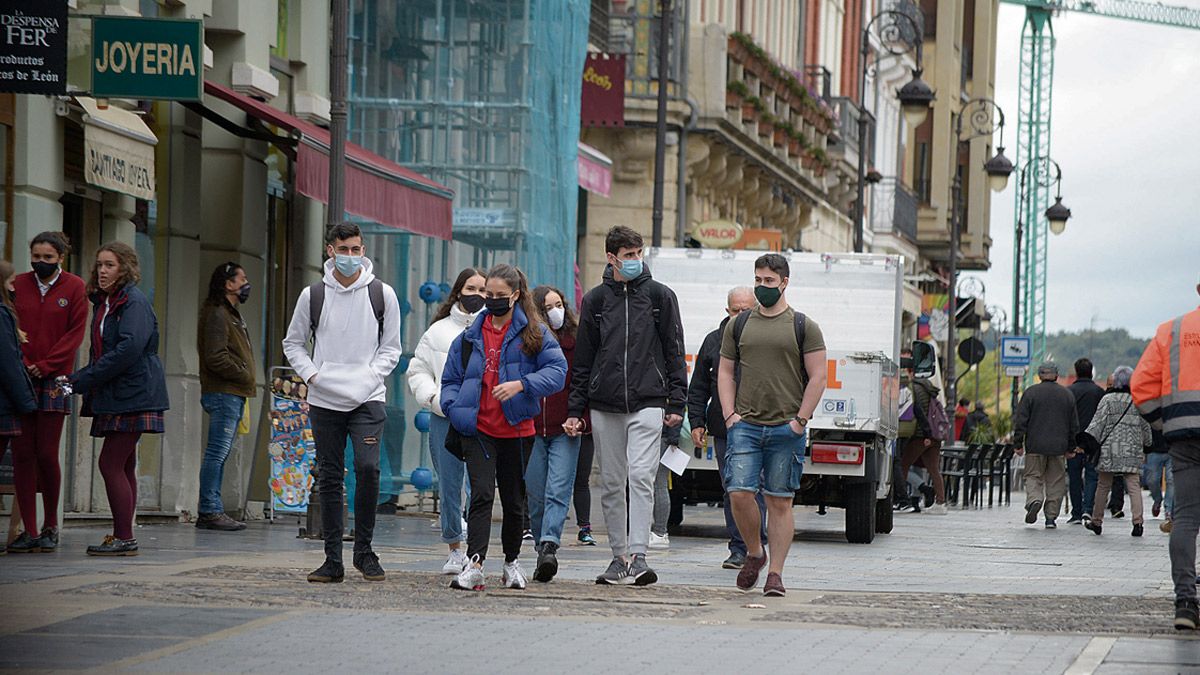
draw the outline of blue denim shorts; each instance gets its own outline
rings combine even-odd
[[[740,421],[728,433],[728,446],[723,480],[727,491],[763,492],[766,496],[793,497],[800,486],[805,450],[805,435],[796,435],[787,423],[777,426],[762,426]]]

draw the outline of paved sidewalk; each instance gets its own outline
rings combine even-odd
[[[201,532],[187,524],[139,526],[140,558],[88,559],[82,549],[103,535],[102,527],[68,528],[59,553],[0,557],[0,668],[79,669],[156,672],[352,671],[456,672],[473,659],[486,658],[486,672],[523,673],[746,670],[833,672],[1200,672],[1200,641],[1172,631],[1167,537],[1150,521],[1144,538],[1129,537],[1127,521],[1108,521],[1102,538],[1074,525],[1053,531],[1022,523],[1023,510],[1014,506],[964,511],[952,509],[949,516],[897,515],[895,531],[868,545],[850,545],[842,539],[842,512],[796,509],[797,533],[787,569],[788,598],[770,599],[734,590],[735,572],[718,567],[727,553],[723,540],[673,534],[671,549],[649,555],[663,582],[647,589],[597,586],[592,581],[611,557],[602,533],[597,548],[567,544],[560,553],[562,572],[552,585],[532,584],[526,592],[499,589],[499,566],[489,564],[487,593],[451,592],[439,572],[446,551],[428,517],[380,517],[375,546],[389,575],[384,583],[365,582],[351,569],[343,585],[307,585],[303,575],[322,561],[321,542],[298,539],[294,516],[236,533]],[[720,510],[689,507],[683,532],[720,535]],[[522,559],[530,570],[534,556],[531,545]]]

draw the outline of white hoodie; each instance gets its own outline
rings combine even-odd
[[[441,380],[450,347],[454,339],[472,324],[478,314],[468,314],[460,308],[459,302],[451,306],[450,315],[434,323],[421,337],[408,370],[408,385],[418,403],[441,417],[445,416],[440,405]]]
[[[283,346],[285,356],[301,378],[309,383],[308,403],[319,407],[345,412],[353,410],[367,401],[386,401],[385,379],[393,371],[402,353],[400,334],[400,310],[395,292],[388,284],[383,285],[384,310],[383,333],[381,338],[367,286],[375,278],[371,261],[364,257],[362,270],[355,282],[345,288],[335,277],[333,260],[325,261],[323,282],[326,290],[313,353],[310,357],[307,345],[311,333],[309,287],[305,287],[299,296]]]

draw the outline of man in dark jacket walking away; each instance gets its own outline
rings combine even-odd
[[[753,310],[757,303],[751,288],[742,286],[732,289],[727,296],[727,318],[723,319],[719,327],[707,335],[702,343],[693,371],[688,393],[688,414],[693,443],[701,449],[707,445],[706,435],[712,437],[719,473],[724,480],[727,446],[727,431],[722,416],[722,408],[717,386],[717,379],[722,335],[728,323],[743,312]],[[731,501],[727,493],[724,502],[724,512],[726,527],[730,537],[728,545],[730,556],[721,564],[724,569],[740,569],[745,561],[747,548],[739,533],[732,514]],[[766,510],[762,495],[758,492],[757,499],[763,522],[762,540],[766,540],[765,528]]]
[[[1070,492],[1071,514],[1068,524],[1080,524],[1090,519],[1098,477],[1095,467],[1087,463],[1084,456],[1081,452],[1067,460],[1067,474]],[[1086,429],[1091,422],[1105,390],[1093,381],[1093,364],[1088,358],[1082,358],[1073,363],[1077,379],[1070,385],[1069,389],[1075,400],[1076,412],[1080,429]]]
[[[608,263],[602,284],[589,291],[583,299],[568,406],[570,416],[564,426],[569,431],[580,432],[584,410],[590,410],[596,454],[600,465],[601,502],[614,558],[606,571],[597,578],[597,583],[647,585],[657,581],[657,575],[646,563],[654,498],[654,482],[660,458],[660,441],[663,425],[681,425],[687,389],[682,327],[675,292],[651,278],[650,270],[643,265],[643,238],[629,227],[617,226],[608,231],[605,244]]]
[[[1065,455],[1076,447],[1075,438],[1080,428],[1074,398],[1066,388],[1057,384],[1058,368],[1053,362],[1045,362],[1038,368],[1040,383],[1029,388],[1023,393],[1014,416],[1013,438],[1017,456],[1025,455],[1026,523],[1033,524],[1044,507],[1046,529],[1055,529],[1063,497],[1066,493],[1066,472]]]
[[[986,411],[986,405],[981,401],[976,401],[972,412],[968,414],[964,426],[961,441],[969,443],[976,429],[990,426],[991,423],[990,418]]]

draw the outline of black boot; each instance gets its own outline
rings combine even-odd
[[[56,552],[59,541],[59,532],[58,528],[52,528],[48,527],[43,529],[37,540],[41,552],[46,553]]]
[[[27,532],[23,532],[11,543],[7,547],[7,552],[12,553],[34,553],[42,551],[37,539],[33,537]]]
[[[558,564],[556,556],[558,545],[552,542],[547,541],[542,543],[538,554],[535,572],[533,578],[535,582],[546,583],[550,582],[557,573],[558,569]]]
[[[343,564],[326,559],[322,566],[308,575],[307,580],[313,583],[341,583],[344,579],[344,569]]]

